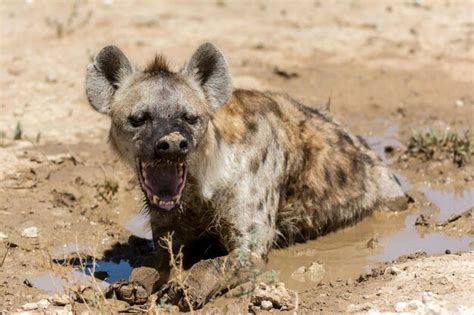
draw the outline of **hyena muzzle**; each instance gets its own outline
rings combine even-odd
[[[86,91],[91,107],[111,118],[110,139],[113,148],[135,171],[144,195],[156,249],[156,265],[161,277],[152,288],[182,309],[201,307],[213,296],[244,281],[250,268],[263,268],[271,247],[310,239],[352,223],[378,209],[402,210],[406,205],[406,198],[397,180],[362,139],[349,133],[331,117],[327,111],[306,107],[285,94],[259,92],[252,90],[233,89],[226,61],[220,50],[208,42],[199,47],[184,68],[176,72],[171,70],[162,56],[158,56],[143,70],[133,68],[128,59],[117,47],[109,46],[102,49],[87,70]],[[172,232],[172,250],[176,252],[182,247],[184,254],[184,263],[189,273],[185,286],[176,283],[170,275],[169,252],[161,248],[163,237]],[[211,254],[206,250],[210,245],[217,249]],[[188,303],[184,302],[183,289],[187,292]]]

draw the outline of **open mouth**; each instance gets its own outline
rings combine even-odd
[[[150,205],[168,211],[174,209],[179,203],[185,184],[187,172],[187,167],[186,162],[176,162],[172,161],[156,162],[145,162],[138,159],[138,170],[140,183]]]

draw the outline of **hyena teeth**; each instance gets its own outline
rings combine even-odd
[[[159,205],[160,203],[161,202],[159,197],[155,195],[153,197],[153,202],[155,205]]]

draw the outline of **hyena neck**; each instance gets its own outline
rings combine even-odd
[[[188,168],[189,175],[193,177],[196,181],[195,192],[205,200],[210,200],[214,195],[216,190],[215,188],[219,177],[220,159],[219,148],[220,146],[217,137],[217,133],[215,125],[210,120],[207,130],[205,134],[190,158],[188,163],[189,169]]]

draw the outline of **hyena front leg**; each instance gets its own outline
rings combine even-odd
[[[177,305],[181,311],[187,311],[200,308],[213,297],[242,283],[247,281],[253,273],[258,272],[263,269],[264,262],[261,257],[251,256],[250,261],[242,262],[239,251],[235,250],[228,255],[211,259],[200,261],[191,267],[186,276],[184,284],[177,281],[173,280],[164,285],[158,293],[161,302]]]
[[[159,295],[165,302],[177,305],[182,310],[186,310],[200,308],[214,296],[249,280],[250,277],[263,271],[268,252],[271,247],[275,233],[275,210],[264,200],[271,200],[271,198],[265,198],[266,194],[262,194],[264,198],[249,198],[248,194],[244,194],[241,199],[232,200],[232,204],[237,205],[228,211],[222,220],[226,221],[224,225],[233,227],[226,230],[227,235],[223,235],[230,251],[228,255],[211,259],[199,261],[190,268],[184,285],[172,280],[160,290]]]

